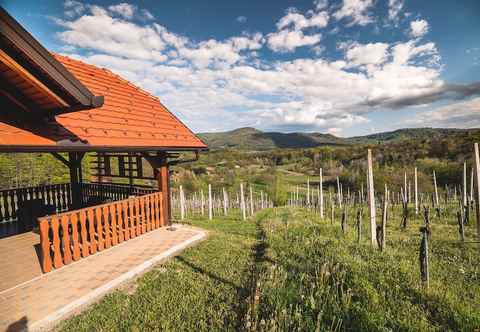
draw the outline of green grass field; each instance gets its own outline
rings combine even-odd
[[[460,244],[454,220],[433,220],[430,247],[430,287],[427,291],[420,283],[418,257],[421,219],[410,221],[406,231],[399,230],[399,220],[392,218],[387,230],[387,248],[383,253],[371,248],[368,238],[368,225],[364,216],[363,239],[359,245],[353,219],[349,218],[346,235],[342,232],[338,220],[332,224],[328,218],[323,221],[315,214],[305,210],[290,208],[278,208],[261,211],[251,220],[241,223],[238,215],[213,220],[195,219],[190,222],[194,225],[209,230],[209,238],[195,247],[186,250],[179,256],[155,268],[128,287],[112,293],[80,315],[61,324],[59,330],[108,331],[180,330],[199,331],[225,330],[294,331],[472,331],[480,328],[480,247],[478,243]],[[474,231],[472,224],[466,228],[467,241],[473,241]]]

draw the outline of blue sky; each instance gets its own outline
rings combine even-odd
[[[181,1],[52,1],[2,0],[1,4],[50,50],[113,70],[159,97],[167,107],[196,131],[222,131],[250,125],[263,130],[288,131],[316,131],[344,136],[359,135],[408,127],[480,127],[480,1],[331,0],[287,1]]]

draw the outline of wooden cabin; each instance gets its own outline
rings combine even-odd
[[[162,104],[159,99],[110,71],[63,56],[50,53],[0,6],[0,153],[48,153],[62,162],[69,171],[71,182],[26,188],[14,188],[0,191],[0,228],[13,230],[3,235],[13,235],[34,230],[40,238],[40,258],[43,271],[47,272],[160,227],[168,226],[171,222],[170,206],[169,165],[185,161],[183,152],[197,152],[208,149],[206,145]],[[82,160],[88,154],[92,160],[90,180],[83,179]],[[139,186],[140,180],[155,180],[156,187]],[[112,179],[125,179],[124,184],[113,184]],[[145,172],[145,163],[154,171]]]

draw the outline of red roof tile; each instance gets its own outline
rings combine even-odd
[[[19,146],[40,146],[85,145],[89,147],[127,148],[138,148],[145,147],[162,149],[163,148],[199,149],[208,147],[197,137],[177,118],[165,108],[158,98],[144,91],[117,75],[106,69],[102,69],[64,56],[55,55],[56,59],[61,63],[94,94],[104,96],[104,105],[98,108],[59,115],[52,122],[18,127],[8,122],[0,122],[0,145]]]

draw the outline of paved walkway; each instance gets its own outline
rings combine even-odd
[[[99,253],[76,262],[47,274],[38,274],[32,279],[7,289],[0,290],[0,331],[6,330],[15,331],[27,327],[29,331],[36,330],[51,326],[60,319],[65,317],[101,296],[120,284],[144,271],[151,266],[180,251],[192,244],[206,237],[205,232],[184,226],[177,226],[175,231],[170,231],[165,228],[158,229]],[[22,264],[17,261],[11,264]],[[8,281],[0,284],[7,285]],[[4,277],[0,274],[0,281]]]

